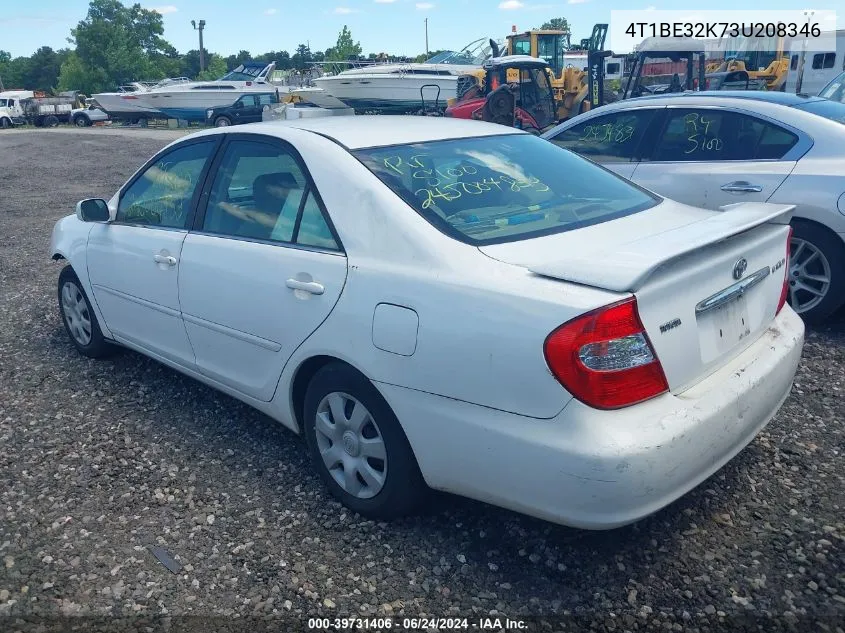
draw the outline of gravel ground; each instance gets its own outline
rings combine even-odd
[[[365,521],[332,502],[307,464],[300,439],[257,412],[132,351],[108,361],[90,361],[74,352],[57,315],[55,284],[61,265],[48,261],[48,239],[54,222],[85,196],[109,197],[144,160],[181,132],[92,130],[0,133],[0,631],[136,630],[305,630],[308,617],[381,616],[402,616],[467,617],[470,631],[481,617],[522,619],[529,630],[801,630],[844,631],[845,619],[845,473],[843,467],[845,316],[840,314],[828,328],[810,333],[793,393],[769,428],[727,467],[677,503],[638,524],[610,532],[592,533],[560,527],[466,500],[438,495],[425,515],[390,524]],[[174,574],[151,553],[157,545],[174,558]]]

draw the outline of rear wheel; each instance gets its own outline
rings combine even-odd
[[[57,127],[59,124],[59,120],[55,115],[50,115],[45,118],[44,123],[44,127]]]
[[[796,221],[793,224],[793,237],[790,245],[789,282],[789,291],[788,300],[794,310],[810,323],[819,323],[828,317],[845,302],[845,246],[838,237],[826,229],[812,223]]]
[[[419,506],[427,491],[409,443],[397,419],[383,397],[365,377],[349,366],[341,363],[333,363],[319,370],[311,380],[305,396],[303,428],[312,462],[331,493],[346,506],[362,515],[374,518],[390,518],[410,513]]]
[[[215,119],[214,125],[217,127],[222,127],[229,126],[233,123],[230,118],[226,116],[220,116]]]

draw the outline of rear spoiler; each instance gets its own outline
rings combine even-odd
[[[721,213],[715,213],[703,220],[689,224],[620,245],[610,252],[597,249],[587,255],[583,254],[532,267],[530,271],[539,275],[619,292],[636,292],[656,270],[669,262],[702,248],[724,240],[764,224],[787,225],[790,221],[795,205],[780,205],[765,203],[737,203],[720,207]]]

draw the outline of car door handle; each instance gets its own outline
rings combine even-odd
[[[315,295],[320,295],[324,293],[324,286],[316,282],[305,282],[292,278],[286,280],[286,286],[291,289],[296,290],[302,290]]]
[[[159,254],[153,255],[156,263],[166,264],[170,266],[174,266],[177,262],[176,258],[172,256],[168,256]]]
[[[721,186],[721,190],[727,192],[761,192],[763,188],[762,186],[752,184],[745,181],[735,181]]]

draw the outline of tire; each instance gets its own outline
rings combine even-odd
[[[88,298],[78,278],[69,264],[59,274],[57,291],[60,314],[67,333],[72,343],[81,354],[91,358],[103,358],[115,353],[115,347],[104,338]]]
[[[45,118],[44,123],[44,127],[56,127],[59,125],[59,121],[57,117],[53,115],[50,115]]]
[[[305,395],[303,429],[312,463],[332,495],[348,508],[366,517],[377,519],[395,518],[412,513],[419,508],[428,491],[407,438],[390,407],[373,385],[359,372],[342,363],[332,363],[319,370],[311,380]],[[333,411],[341,410],[344,421],[338,424]],[[364,420],[357,432],[353,428],[355,418]],[[371,456],[364,456],[364,447],[368,443]],[[323,455],[335,450],[334,454],[324,461]],[[330,470],[328,463],[335,458],[335,467]]]
[[[11,121],[10,119],[6,117],[2,117],[1,119],[0,117],[0,128],[5,129],[9,129],[12,125]]]
[[[225,116],[218,116],[214,122],[214,127],[224,127],[232,125],[232,121],[229,117]]]
[[[845,245],[840,238],[820,225],[795,219],[792,224],[793,234],[790,251],[789,282],[790,286],[788,300],[793,309],[808,323],[816,324],[821,323],[845,303]],[[815,294],[802,289],[800,285],[813,289]],[[823,277],[827,277],[828,283],[816,281]],[[804,277],[808,274],[813,275],[815,279]]]
[[[74,119],[74,124],[78,127],[86,127],[91,126],[92,123],[88,117],[84,115],[77,115]]]

